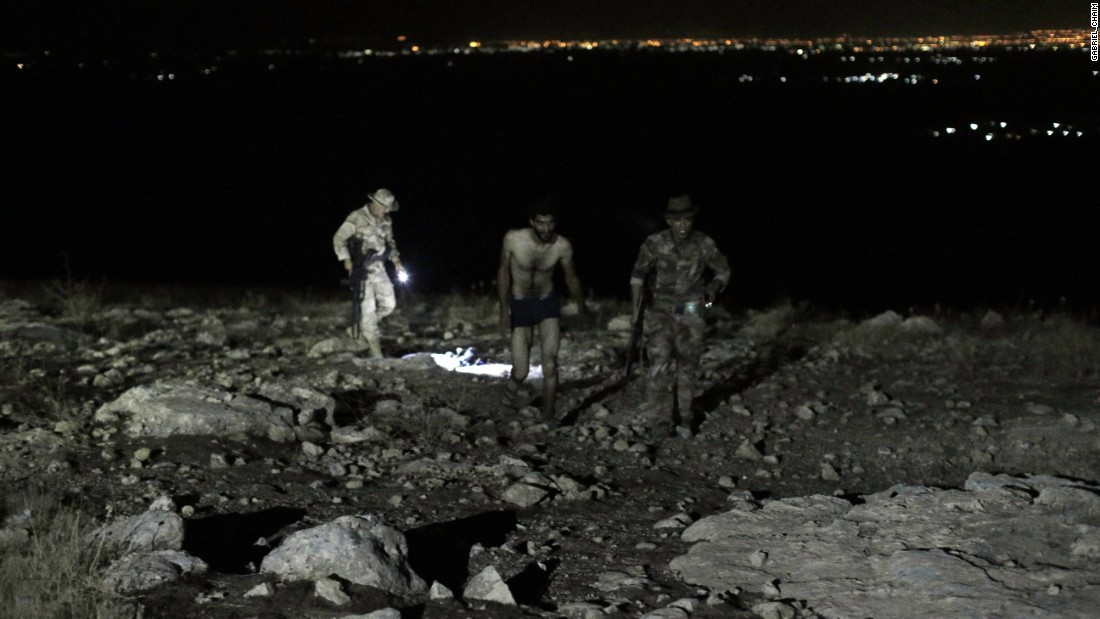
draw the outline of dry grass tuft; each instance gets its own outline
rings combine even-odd
[[[110,558],[104,552],[101,544],[90,541],[89,534],[95,527],[94,520],[80,509],[63,506],[51,498],[35,495],[5,496],[0,514],[5,523],[0,540],[0,617],[40,619],[80,618],[115,619],[140,616],[141,610],[133,602],[104,589],[100,583]]]

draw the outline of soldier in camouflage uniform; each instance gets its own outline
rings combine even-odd
[[[352,271],[353,263],[349,240],[358,244],[360,254],[367,263],[365,280],[362,284],[358,314],[357,336],[367,342],[372,356],[382,357],[378,321],[389,314],[397,307],[393,286],[385,267],[385,259],[392,261],[399,279],[403,281],[408,277],[400,260],[394,236],[390,212],[397,211],[399,206],[392,192],[383,188],[370,194],[368,204],[350,213],[333,237],[333,247],[337,257],[348,272]]]
[[[648,278],[650,298],[646,307],[644,330],[650,365],[647,378],[647,412],[650,418],[651,431],[655,437],[667,437],[670,432],[675,408],[683,421],[689,423],[703,341],[705,309],[728,284],[730,273],[728,261],[709,236],[693,229],[694,217],[698,210],[687,195],[670,198],[665,214],[669,229],[649,236],[642,245],[630,279],[635,322],[641,311],[644,289]],[[714,273],[709,283],[705,283],[704,273],[708,268]]]

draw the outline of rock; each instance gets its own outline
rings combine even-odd
[[[502,499],[519,507],[524,508],[530,507],[535,505],[549,496],[550,492],[548,489],[533,485],[521,482],[517,482],[505,490],[501,497]]]
[[[297,425],[305,426],[312,422],[323,422],[330,428],[335,427],[334,415],[335,409],[335,399],[331,396],[306,386],[280,383],[265,383],[258,392],[259,396],[273,403],[284,405],[298,413]]]
[[[654,585],[653,581],[644,575],[615,571],[600,573],[596,583],[591,584],[595,588],[605,592],[613,592],[621,589],[642,588],[648,587]]]
[[[808,421],[813,420],[816,414],[813,409],[805,405],[801,405],[795,408],[795,416],[799,419],[804,421]]]
[[[228,339],[226,329],[222,321],[217,318],[212,316],[207,316],[201,321],[198,332],[195,336],[195,341],[200,344],[211,346],[220,347],[225,345]]]
[[[605,611],[605,606],[591,602],[573,602],[560,605],[556,612],[568,619],[601,619],[609,613]]]
[[[184,520],[176,513],[162,509],[151,509],[139,515],[119,521],[96,530],[92,535],[102,540],[108,548],[117,548],[128,552],[139,551],[182,550],[184,537]]]
[[[942,329],[932,318],[925,316],[913,316],[903,321],[900,326],[903,331],[929,335],[937,335],[942,333]]]
[[[348,426],[344,426],[333,429],[328,436],[332,443],[339,445],[349,445],[363,442],[388,440],[390,437],[384,432],[373,427],[368,427],[361,429]]]
[[[964,491],[902,486],[864,497],[856,506],[836,498],[819,496],[773,501],[760,508],[742,504],[730,512],[704,518],[684,531],[683,540],[696,543],[687,554],[674,558],[669,567],[687,582],[720,591],[741,587],[759,592],[781,581],[781,598],[803,600],[809,610],[826,617],[871,616],[882,619],[922,616],[1034,616],[1038,599],[1048,616],[1088,616],[1100,601],[1100,568],[1090,556],[1088,532],[1100,522],[1100,486],[1045,476],[1016,477],[975,473],[967,481]],[[1074,596],[1047,594],[1052,582],[1074,592]],[[758,552],[767,552],[767,561],[754,560]]]
[[[866,404],[871,407],[882,406],[890,403],[891,399],[889,395],[876,389],[867,394],[866,399]]]
[[[258,597],[270,597],[274,595],[275,591],[274,587],[269,583],[261,583],[245,593],[243,597],[247,598]]]
[[[681,512],[669,518],[664,519],[656,523],[653,528],[656,529],[680,529],[689,525],[693,522],[693,518],[685,512]]]
[[[385,608],[365,614],[347,615],[340,617],[340,619],[401,619],[401,615],[400,611],[394,608]]]
[[[343,606],[350,603],[351,599],[343,590],[340,582],[331,578],[321,578],[314,582],[314,594],[319,597],[336,606]]]
[[[454,595],[453,591],[445,585],[437,581],[434,581],[429,590],[429,596],[431,600],[446,599],[453,599]]]
[[[567,475],[554,475],[552,479],[555,486],[568,498],[577,498],[588,489],[586,485]]]
[[[860,325],[876,328],[898,326],[902,324],[902,317],[891,309],[872,318],[863,321]]]
[[[336,337],[323,340],[313,345],[308,352],[307,356],[313,358],[327,356],[339,353],[359,353],[368,350],[369,346],[365,340],[342,337]]]
[[[1049,405],[1039,404],[1030,402],[1025,405],[1025,409],[1029,414],[1036,415],[1048,415],[1054,413],[1055,409]]]
[[[1005,319],[1001,314],[992,310],[988,310],[982,317],[979,323],[980,327],[987,330],[999,328],[1005,324]]]
[[[149,386],[138,386],[127,391],[114,401],[99,408],[94,419],[101,423],[112,423],[120,417],[126,417],[126,433],[133,437],[148,436],[163,437],[178,435],[224,436],[238,434],[264,437],[281,442],[294,440],[292,416],[276,413],[268,403],[246,396],[235,395],[223,390],[203,386],[187,381],[165,381]]]
[[[122,595],[132,595],[148,591],[160,585],[181,579],[184,575],[205,574],[208,568],[205,562],[180,551],[174,550],[161,550],[152,552],[135,552],[127,554],[107,568],[102,581],[106,588]]]
[[[607,329],[610,331],[630,331],[633,327],[633,325],[630,314],[624,314],[613,317],[607,324]]]
[[[748,438],[742,441],[734,454],[738,457],[754,461],[758,461],[762,459],[763,455],[760,451]]]
[[[291,534],[273,551],[263,559],[260,572],[277,574],[282,580],[314,580],[334,575],[350,582],[374,587],[396,595],[406,596],[425,592],[427,588],[424,582],[407,564],[408,549],[404,535],[378,517],[370,514],[357,516],[343,516],[323,525]]]
[[[641,619],[688,619],[691,615],[686,611],[677,607],[667,607],[652,611],[641,616]]]
[[[510,590],[494,566],[488,566],[469,580],[465,588],[463,594],[464,599],[488,601],[515,606],[515,600]]]
[[[783,602],[773,601],[753,605],[751,610],[763,619],[795,619],[797,612],[795,608]]]

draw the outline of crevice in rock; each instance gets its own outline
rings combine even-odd
[[[408,560],[411,568],[427,582],[437,581],[455,591],[459,591],[468,576],[467,569],[470,551],[476,543],[488,547],[498,547],[506,542],[508,534],[516,529],[517,517],[515,510],[499,510],[479,514],[447,522],[431,524],[405,532],[409,550]]]
[[[247,574],[258,568],[263,557],[267,555],[273,545],[256,545],[257,540],[264,537],[269,541],[284,528],[301,520],[308,513],[304,509],[278,507],[246,514],[226,514],[186,520],[183,550],[204,560],[214,571],[227,574]]]
[[[377,401],[383,398],[376,392],[364,390],[355,390],[331,394],[335,401],[334,418],[337,426],[352,425],[361,422],[371,414]]]
[[[558,560],[554,559],[543,562],[533,562],[518,574],[507,580],[506,584],[509,588],[514,598],[518,604],[529,606],[542,606],[546,603],[541,601],[548,590],[553,579],[554,572],[559,564]]]

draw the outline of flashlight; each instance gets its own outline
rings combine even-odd
[[[407,283],[409,280],[409,276],[406,271],[401,271],[403,272],[398,273],[398,281],[401,283]]]

